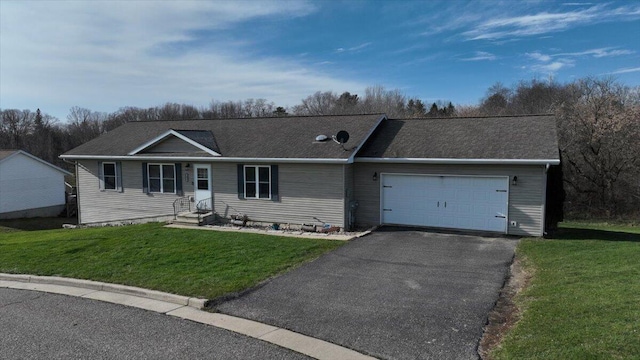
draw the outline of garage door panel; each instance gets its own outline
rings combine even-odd
[[[508,195],[508,178],[492,177],[475,177],[383,174],[382,179],[383,184],[382,193],[382,223],[389,224],[401,224],[423,226],[495,231],[506,232],[506,219]]]

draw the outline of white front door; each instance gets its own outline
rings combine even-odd
[[[205,211],[212,210],[212,185],[211,166],[208,164],[194,164],[194,173],[193,177],[194,181],[194,194],[197,210],[203,210]]]

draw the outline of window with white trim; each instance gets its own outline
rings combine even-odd
[[[244,165],[244,199],[271,199],[271,166]]]
[[[115,162],[102,162],[102,170],[103,190],[117,190],[117,167]]]
[[[148,164],[147,172],[148,174],[148,188],[150,193],[176,193],[176,173],[174,164]]]

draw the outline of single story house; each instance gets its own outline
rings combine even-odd
[[[65,206],[65,185],[64,176],[73,174],[22,150],[0,150],[0,219],[4,219],[57,216],[62,212]]]
[[[174,203],[185,199],[212,208],[221,218],[243,213],[250,221],[271,224],[334,226],[347,229],[384,224],[391,224],[488,231],[506,234],[542,236],[545,232],[545,214],[548,198],[556,190],[547,188],[549,169],[560,164],[555,118],[550,115],[474,118],[408,119],[388,119],[384,114],[172,121],[131,122],[65,153],[60,157],[76,163],[79,224],[102,223],[137,219],[162,220],[174,217]]]

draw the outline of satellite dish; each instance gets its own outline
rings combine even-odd
[[[346,143],[349,139],[349,135],[347,131],[341,130],[335,136],[335,141],[336,139],[338,143],[342,144]]]

